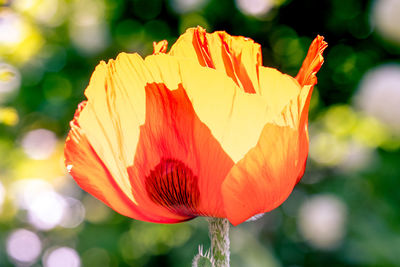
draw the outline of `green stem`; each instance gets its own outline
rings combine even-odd
[[[230,256],[229,245],[230,247],[229,232],[229,222],[227,219],[215,218],[208,218],[210,239],[211,239],[211,250],[212,258],[214,259],[215,267],[229,267],[230,265],[229,260]]]

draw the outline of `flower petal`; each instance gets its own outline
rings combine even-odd
[[[316,73],[320,68],[323,62],[322,53],[327,45],[319,35],[313,42],[302,68],[296,78],[301,87],[290,87],[284,86],[279,90],[279,85],[285,84],[281,79],[275,87],[269,88],[271,82],[266,82],[278,72],[265,68],[260,68],[260,84],[268,86],[260,88],[261,95],[271,100],[270,107],[274,116],[273,124],[266,124],[255,147],[246,154],[231,170],[223,184],[222,191],[227,217],[234,225],[241,223],[256,214],[267,212],[279,206],[289,195],[293,188],[303,176],[308,152],[308,110],[313,87],[316,82]]]
[[[89,85],[85,91],[88,101],[87,105],[78,118],[79,125],[86,134],[89,142],[93,147],[96,152],[102,159],[119,186],[130,199],[135,202],[126,170],[128,163],[132,162],[139,135],[139,125],[144,122],[145,105],[144,82],[143,77],[137,77],[133,74],[129,74],[129,62],[119,61],[117,65],[112,59],[108,64],[101,62],[97,67],[91,78]],[[135,67],[140,68],[140,56],[133,56],[138,62]]]
[[[277,207],[288,197],[296,183],[300,172],[305,163],[306,158],[299,158],[299,143],[297,130],[290,127],[279,126],[272,124],[267,124],[264,128],[259,141],[255,147],[240,161],[234,166],[223,183],[222,190],[227,217],[233,225],[237,225],[245,221],[249,218],[256,214],[267,212]]]
[[[315,85],[317,82],[316,74],[321,67],[324,61],[322,54],[326,48],[328,44],[324,41],[324,37],[318,35],[313,41],[310,47],[306,57],[299,72],[296,77],[296,78],[301,86],[310,85]]]
[[[121,54],[116,61],[110,60],[108,64],[102,63],[97,67],[85,92],[88,99],[87,105],[81,112],[77,120],[90,145],[103,162],[106,169],[114,181],[117,188],[122,192],[123,196],[130,200],[141,213],[146,215],[146,221],[169,223],[183,221],[187,219],[172,213],[158,213],[152,210],[148,210],[138,202],[129,178],[127,167],[132,164],[139,138],[139,128],[145,119],[145,87],[147,80],[151,80],[151,76],[146,67],[142,58],[136,54],[129,55]],[[90,180],[89,184],[96,184],[97,177],[87,173],[85,177]],[[118,211],[119,207],[112,206]]]
[[[248,93],[255,93],[259,91],[258,74],[258,67],[262,65],[261,46],[248,38],[237,36],[231,36],[223,31],[218,31],[211,34],[207,33],[202,27],[188,29],[171,48],[170,54],[175,56],[194,59],[198,61],[200,65],[209,67],[225,73],[243,90]]]
[[[150,218],[137,207],[132,200],[127,197],[118,185],[101,159],[90,144],[86,136],[80,127],[78,121],[79,114],[87,103],[86,101],[80,104],[71,123],[71,129],[65,143],[65,161],[70,173],[74,178],[81,188],[90,193],[118,212],[126,216],[137,219],[147,221],[156,221],[165,220],[162,218]]]
[[[288,120],[282,121],[285,117],[281,116],[286,112],[287,114],[289,110],[284,111],[289,107],[295,112],[291,112],[291,115],[294,116],[298,115],[298,110],[295,110],[298,106],[297,100],[301,91],[301,88],[297,81],[292,77],[288,75],[282,73],[275,69],[266,67],[260,67],[259,70],[260,90],[260,94],[265,100],[268,104],[268,111],[273,122],[283,126],[289,124],[294,127],[293,123],[297,119],[293,117],[290,121]],[[295,109],[293,105],[297,106]],[[292,105],[288,104],[292,103]]]
[[[146,120],[140,131],[140,136],[135,157],[134,164],[128,168],[137,201],[143,206],[162,214],[167,210],[180,215],[189,219],[198,215],[218,217],[225,217],[220,190],[222,182],[233,165],[232,161],[212,135],[206,125],[199,120],[185,91],[180,83],[177,88],[168,89],[164,83],[153,83],[146,86]],[[153,73],[157,73],[156,69]]]

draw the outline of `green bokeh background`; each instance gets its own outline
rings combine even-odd
[[[1,30],[23,28],[20,39],[8,43],[0,38],[0,62],[9,64],[0,68],[1,87],[12,80],[21,81],[15,92],[0,95],[0,180],[6,194],[0,210],[0,266],[15,266],[15,261],[7,254],[7,241],[15,229],[27,229],[37,234],[42,242],[41,254],[30,265],[44,266],[49,252],[59,245],[76,249],[83,266],[189,266],[201,243],[208,249],[207,223],[203,218],[175,225],[162,225],[140,222],[121,216],[79,189],[63,168],[62,147],[77,103],[84,100],[83,92],[98,61],[116,57],[119,52],[136,52],[144,56],[152,53],[152,42],[167,39],[170,45],[189,27],[200,25],[209,31],[224,30],[230,34],[249,37],[262,45],[264,66],[274,67],[285,73],[296,75],[312,40],[319,34],[324,36],[329,46],[325,53],[325,63],[319,73],[310,111],[310,136],[311,150],[306,174],[286,203],[255,222],[248,222],[231,229],[232,255],[232,266],[400,266],[400,135],[398,129],[356,108],[354,98],[365,74],[373,68],[389,63],[400,64],[400,44],[380,30],[372,17],[378,1],[346,0],[319,1],[315,0],[271,0],[272,8],[267,14],[256,16],[247,13],[231,0],[191,1],[199,4],[185,10],[182,1],[142,0],[38,0],[24,6],[23,1],[0,1]],[[15,183],[31,178],[41,179],[52,185],[61,196],[78,199],[85,209],[85,219],[75,227],[58,226],[46,230],[37,228],[29,222],[26,210],[18,206]],[[319,213],[328,215],[327,231],[334,231],[336,225],[340,225],[334,243],[324,246],[305,234],[300,225],[302,207],[311,200],[328,199],[328,206]],[[57,138],[54,150],[47,158],[33,159],[25,152],[22,143],[27,133],[36,129],[46,129],[54,133]],[[355,143],[358,149],[356,164],[347,159]],[[10,15],[17,17],[20,24],[13,24],[4,18]],[[393,114],[399,114],[400,102]]]

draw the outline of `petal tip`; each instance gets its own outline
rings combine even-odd
[[[328,44],[324,40],[324,36],[318,35],[313,41],[310,46],[306,57],[299,72],[295,78],[301,86],[309,85],[314,86],[317,82],[316,74],[320,69],[324,62],[323,53],[326,48],[327,48]]]

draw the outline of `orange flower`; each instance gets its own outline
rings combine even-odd
[[[188,220],[198,216],[208,216],[226,218],[236,226],[256,214],[267,212],[279,206],[289,195],[295,185],[303,175],[308,151],[308,108],[312,90],[316,82],[316,74],[323,62],[322,52],[327,46],[320,35],[312,42],[307,56],[296,78],[281,73],[274,68],[262,67],[261,46],[248,38],[231,36],[224,32],[206,33],[203,28],[190,28],[182,35],[167,54],[167,42],[154,43],[154,54],[143,59],[137,54],[121,53],[116,60],[101,63],[96,67],[85,93],[88,100],[80,104],[71,123],[71,130],[66,141],[65,151],[66,165],[72,176],[81,187],[123,215],[144,221],[164,223],[174,223]]]

